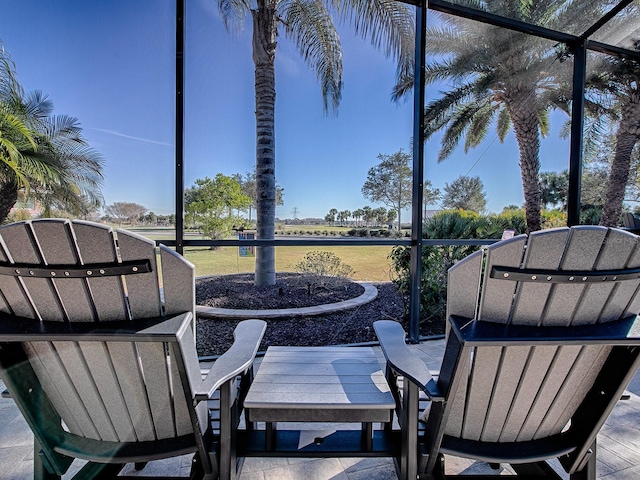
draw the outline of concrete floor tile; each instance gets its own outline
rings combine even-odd
[[[242,473],[246,472],[250,473],[258,471],[263,471],[269,469],[281,468],[285,469],[288,467],[289,463],[288,459],[284,458],[261,458],[247,458],[244,463]]]
[[[289,466],[288,470],[292,479],[297,480],[348,480],[348,477],[344,471],[342,466],[339,460],[335,458],[329,458],[325,459],[316,459],[305,462],[293,464]],[[265,472],[265,479],[268,479],[267,472]]]
[[[601,480],[628,480],[640,478],[640,465],[634,467],[610,473],[598,478]]]
[[[369,469],[351,471],[347,470],[346,472],[349,480],[397,480],[398,478],[396,472],[395,467],[392,463],[388,463]]]

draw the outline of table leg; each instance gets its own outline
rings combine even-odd
[[[364,451],[372,451],[373,445],[373,422],[362,422],[362,447]]]
[[[266,422],[265,429],[265,447],[266,451],[271,451],[275,450],[275,441],[277,426],[277,422]]]

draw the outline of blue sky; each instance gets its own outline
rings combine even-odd
[[[52,98],[56,113],[77,116],[91,145],[103,154],[105,162],[104,196],[107,204],[119,201],[134,201],[161,215],[174,212],[174,1],[122,0],[23,0],[4,3],[0,24],[0,38],[16,63],[20,80],[26,90],[40,89]],[[367,41],[354,37],[348,25],[340,28],[343,45],[344,89],[338,115],[324,115],[319,85],[291,43],[281,35],[276,60],[276,178],[284,190],[284,205],[276,211],[280,218],[292,218],[294,209],[299,217],[323,217],[331,208],[354,210],[370,203],[360,192],[369,168],[378,163],[377,155],[411,150],[412,100],[395,104],[389,101],[395,73],[395,63],[372,48]],[[254,80],[249,24],[243,32],[227,33],[217,12],[217,0],[194,0],[187,2],[185,157],[185,187],[189,187],[198,177],[251,172],[255,159]],[[517,147],[512,133],[502,145],[492,131],[484,144],[466,154],[459,148],[449,160],[437,164],[437,138],[425,145],[425,173],[433,185],[441,189],[460,175],[479,175],[484,183],[490,211],[498,212],[507,204],[523,204]],[[568,165],[568,142],[559,140],[557,132],[565,120],[559,114],[552,118],[552,134],[543,142],[541,153],[542,170],[562,170]],[[427,90],[430,97],[437,95],[437,88]]]

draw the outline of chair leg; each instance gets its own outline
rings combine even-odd
[[[236,480],[239,473],[238,468],[242,464],[238,462],[237,457],[236,445],[237,441],[237,431],[239,416],[239,410],[237,394],[235,391],[235,380],[230,380],[221,385],[220,390],[220,441],[219,472],[220,480]]]
[[[570,480],[596,480],[597,476],[596,461],[597,463],[596,446],[595,441],[591,448],[592,453],[588,460],[586,464],[581,470],[574,473],[570,475]]]
[[[41,454],[41,446],[37,439],[34,438],[34,480],[60,480],[61,476],[56,474],[50,473],[46,467],[43,461]]]
[[[402,438],[401,443],[401,451],[399,461],[397,466],[398,476],[400,480],[412,480],[416,478],[418,473],[418,427],[419,405],[419,392],[418,388],[413,382],[405,380],[403,383],[403,404],[401,410],[398,412]]]
[[[219,474],[217,466],[216,456],[215,452],[210,454],[209,455],[209,460],[210,464],[214,467],[212,472],[210,474],[206,474],[203,467],[203,463],[198,453],[195,454],[193,458],[192,463],[189,480],[219,480]]]
[[[445,459],[443,454],[438,454],[432,470],[430,474],[424,473],[418,473],[417,479],[421,480],[446,480],[445,471]]]

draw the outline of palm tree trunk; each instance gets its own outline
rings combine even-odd
[[[539,131],[539,124],[535,102],[535,92],[520,92],[507,102],[507,107],[512,120],[515,135],[519,149],[519,162],[524,195],[527,233],[541,229],[540,198],[539,175],[540,166],[539,155],[540,144]]]
[[[600,222],[604,226],[619,226],[625,190],[629,176],[632,152],[640,136],[640,95],[632,95],[629,102],[622,106],[620,122],[616,137],[615,155],[611,165],[604,207]]]
[[[8,216],[11,210],[17,202],[18,196],[18,189],[17,185],[13,182],[2,182],[0,185],[0,223],[4,223]]]
[[[255,67],[256,117],[256,181],[257,203],[256,207],[257,239],[274,239],[276,195],[275,170],[275,64],[277,21],[274,0],[258,0],[258,9],[253,11],[253,58]],[[261,246],[256,248],[256,259],[254,283],[258,286],[275,285],[275,246]]]

